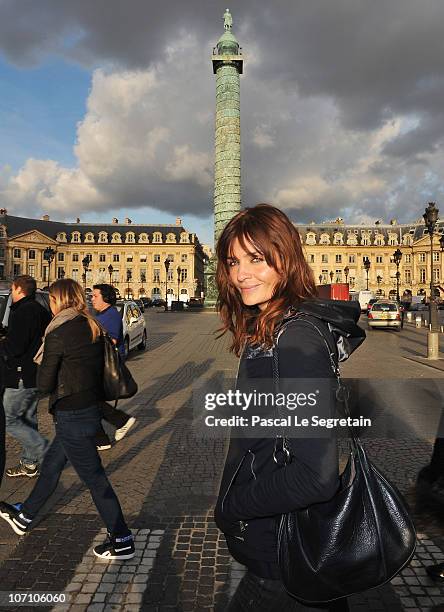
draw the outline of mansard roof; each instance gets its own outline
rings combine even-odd
[[[96,239],[101,231],[105,232],[110,236],[114,233],[119,233],[124,237],[126,233],[132,232],[137,236],[145,232],[151,238],[155,232],[161,232],[163,239],[168,234],[174,234],[178,242],[183,231],[189,233],[182,225],[170,224],[144,224],[122,223],[69,223],[40,219],[35,219],[15,216],[7,214],[0,214],[0,223],[6,227],[8,237],[19,235],[34,229],[55,240],[58,234],[62,232],[66,233],[68,239],[73,232],[77,231],[81,233],[82,237],[88,232],[92,232]]]
[[[412,223],[394,224],[355,224],[349,225],[344,223],[330,222],[311,224],[295,224],[296,227],[303,241],[305,241],[307,234],[311,232],[315,234],[318,239],[323,234],[327,234],[332,241],[336,233],[342,233],[346,241],[348,234],[355,234],[359,240],[363,235],[368,236],[373,240],[379,235],[383,235],[386,240],[391,235],[395,234],[400,243],[406,234],[412,236],[415,242],[423,237],[427,232],[423,221],[417,221]],[[438,220],[436,227],[436,233],[444,233],[444,220]]]

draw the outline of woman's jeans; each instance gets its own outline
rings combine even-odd
[[[240,583],[233,597],[228,605],[225,612],[314,612],[318,611],[341,612],[347,612],[349,608],[346,600],[342,599],[335,603],[331,604],[326,604],[325,607],[313,607],[300,603],[286,592],[284,587],[281,581],[261,578],[248,571]]]
[[[95,436],[100,425],[101,415],[97,405],[82,409],[57,411],[54,418],[56,434],[44,458],[41,468],[40,475],[33,490],[23,505],[22,511],[31,518],[35,516],[56,488],[62,472],[68,460],[90,492],[98,511],[106,526],[109,533],[114,536],[126,535],[130,533],[124,519],[118,499],[106,476],[96,448]]]

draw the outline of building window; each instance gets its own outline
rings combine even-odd
[[[119,269],[114,269],[112,275],[112,282],[113,284],[117,284],[119,281]]]
[[[119,262],[120,260],[119,254],[113,254],[113,262]]]
[[[419,263],[425,263],[426,259],[426,253],[423,252],[418,254],[418,259]]]
[[[188,271],[185,267],[185,269],[181,269],[181,282],[183,282],[187,280]]]
[[[99,256],[99,262],[105,262],[106,260],[106,255],[104,253],[100,253]]]
[[[147,243],[148,241],[148,235],[145,233],[141,233],[139,236],[139,243]]]
[[[145,254],[141,254],[140,257],[140,263],[146,263],[147,261],[147,255]]]
[[[325,245],[329,245],[330,243],[330,238],[328,234],[321,234],[320,240],[320,244]]]
[[[174,279],[173,274],[173,270],[170,268],[168,271],[168,276],[167,274],[168,281],[173,281]]]
[[[327,269],[323,269],[322,272],[322,282],[327,282],[328,278],[328,271]]]
[[[160,283],[160,269],[156,268],[154,269],[153,270],[153,282],[156,283]]]
[[[28,267],[28,275],[32,277],[35,277],[35,264],[29,264]]]
[[[328,255],[326,254],[322,254],[321,259],[321,263],[328,263]]]
[[[383,256],[381,255],[377,255],[376,258],[376,263],[382,264],[383,262]]]
[[[309,254],[308,259],[309,263],[315,263],[315,255],[313,254]]]
[[[35,260],[36,258],[36,251],[34,249],[30,249],[28,252],[28,259],[31,260]]]
[[[48,266],[43,266],[42,271],[42,280],[46,282],[47,282],[49,277],[48,276]]]
[[[342,255],[340,254],[336,254],[335,261],[335,263],[342,263]]]
[[[365,246],[369,246],[370,244],[370,240],[368,236],[363,236],[361,240],[361,245]]]
[[[155,232],[153,235],[153,242],[156,243],[161,243],[162,241],[162,234],[159,232]]]
[[[433,271],[433,280],[435,283],[439,283],[440,281],[440,272],[439,268],[434,268]]]
[[[405,283],[407,284],[411,284],[411,270],[406,270],[404,271]]]
[[[100,232],[99,235],[99,243],[107,243],[108,239],[107,237],[107,233],[105,232]]]
[[[189,241],[189,237],[188,233],[184,232],[183,231],[180,235],[180,242],[183,243],[188,243]]]
[[[176,242],[176,237],[174,233],[168,233],[167,236],[167,242]]]
[[[0,247],[0,258],[3,259],[5,258],[5,249],[2,247]]]
[[[130,263],[134,262],[133,261],[133,255],[131,254],[132,255],[127,255],[126,261]]]
[[[405,254],[405,259],[405,263],[409,263],[410,265],[411,261],[411,255],[409,254]]]
[[[126,235],[126,242],[129,243],[134,243],[135,241],[135,234],[132,232],[128,232]]]
[[[433,262],[439,262],[440,260],[440,253],[436,251],[434,251],[433,254]]]
[[[92,262],[93,258],[92,254],[91,253],[87,253],[86,256],[88,258],[90,263]]]
[[[116,233],[118,232],[114,233],[113,232],[111,242],[114,243],[121,243],[121,237],[120,233]]]
[[[59,279],[64,278],[65,274],[65,272],[64,267],[58,267],[57,270],[57,278]]]
[[[21,249],[19,248],[14,248],[13,253],[14,258],[21,258]]]
[[[94,234],[90,232],[87,232],[85,236],[85,242],[94,242]]]
[[[181,257],[181,261],[182,263],[187,262],[187,254],[182,254]]]
[[[351,287],[354,287],[355,285],[355,278],[354,276],[350,276],[349,279],[349,283]]]
[[[63,262],[64,260],[64,254],[63,252],[59,252],[57,255],[57,258],[59,262]]]
[[[154,261],[155,263],[159,263],[160,261],[160,254],[154,254]]]
[[[316,243],[316,235],[313,233],[307,233],[306,238],[306,244],[309,245],[315,245]]]
[[[79,270],[77,268],[73,268],[72,271],[72,276],[73,280],[78,280],[78,274]]]
[[[168,258],[170,262],[174,262],[174,255],[172,254],[168,254],[167,256],[167,260]]]
[[[423,268],[422,267],[419,271],[420,275],[420,283],[425,283],[426,281],[426,270]]]
[[[79,254],[77,253],[73,253],[72,256],[72,261],[74,262],[78,262],[79,260]]]
[[[336,278],[335,282],[337,283],[341,283],[342,281],[342,270],[340,269],[336,269]]]
[[[72,235],[72,242],[80,242],[80,233],[78,232],[73,232]]]
[[[356,263],[355,258],[356,260],[355,255],[349,255],[348,261],[350,264],[354,264]]]

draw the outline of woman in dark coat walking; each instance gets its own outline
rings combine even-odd
[[[109,537],[106,542],[94,548],[95,556],[107,559],[131,559],[134,555],[133,537],[124,519],[118,499],[105,473],[96,448],[95,437],[102,421],[98,405],[103,397],[104,348],[100,326],[88,312],[84,293],[80,285],[72,279],[60,279],[50,286],[50,306],[54,317],[46,331],[43,345],[35,359],[40,364],[37,380],[39,392],[43,395],[50,395],[49,408],[55,424],[55,436],[41,466],[41,473],[29,497],[21,504],[0,503],[0,515],[19,536],[25,534],[33,519],[55,489],[65,465],[69,461],[90,492],[99,513],[107,528]]]
[[[330,354],[320,333],[304,319],[293,316],[302,303],[311,303],[317,294],[312,272],[305,260],[298,232],[283,212],[269,205],[259,205],[240,212],[227,224],[217,244],[219,307],[224,331],[231,332],[233,340],[231,350],[241,357],[236,388],[242,388],[258,379],[273,385],[273,347],[279,343],[279,390],[286,393],[295,391],[291,386],[293,379],[309,379],[326,380],[334,378]],[[300,438],[290,440],[291,461],[284,467],[278,456],[286,449],[276,447],[279,438],[232,437],[227,457],[215,512],[216,523],[225,535],[229,549],[234,558],[248,568],[228,608],[229,612],[282,612],[326,609],[302,604],[287,594],[281,580],[277,559],[277,528],[280,515],[332,499],[339,487],[338,458],[335,436]],[[325,608],[337,611],[348,610],[347,601],[341,600]],[[365,335],[351,319],[346,325],[359,336]],[[324,309],[327,319],[329,315],[328,303]]]

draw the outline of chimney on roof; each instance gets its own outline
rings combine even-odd
[[[179,217],[177,217],[176,220],[176,226],[181,226],[182,224],[182,219]]]
[[[130,218],[126,217],[125,220],[125,224],[129,225],[133,222],[132,221]]]
[[[390,225],[394,226],[395,225],[397,224],[397,220],[395,219],[391,219],[390,221]]]
[[[50,219],[49,215],[46,214],[42,216],[42,220],[47,221],[51,220]]]
[[[0,215],[6,215],[7,213],[7,209],[3,208],[1,208],[0,211]]]
[[[112,223],[114,224],[118,224],[118,218],[113,217],[115,218],[112,219]]]
[[[78,216],[76,219],[76,223],[80,223],[80,219]]]

